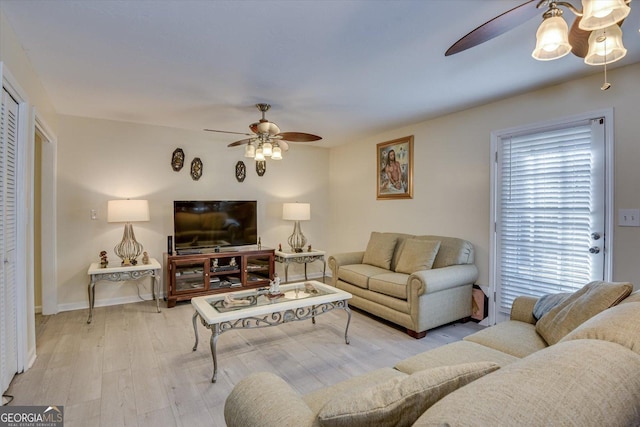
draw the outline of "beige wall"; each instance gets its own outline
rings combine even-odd
[[[638,111],[640,64],[609,72],[609,80],[614,85],[606,92],[601,91],[602,75],[598,74],[420,123],[336,148],[331,151],[331,237],[329,251],[363,250],[372,230],[455,236],[470,240],[476,246],[476,262],[480,271],[478,283],[489,286],[490,162],[490,135],[492,131],[613,107],[615,116],[615,179],[614,202],[616,213],[618,208],[640,208],[640,167],[640,129]],[[415,135],[414,196],[412,200],[375,200],[375,168],[377,143],[411,134]],[[613,280],[629,280],[640,285],[640,264],[637,260],[640,253],[640,228],[615,227]]]
[[[202,132],[110,121],[61,116],[58,140],[58,300],[61,310],[86,307],[87,269],[90,263],[98,261],[100,250],[108,250],[110,265],[117,265],[119,261],[112,249],[122,238],[123,224],[106,223],[107,200],[122,198],[142,198],[149,199],[151,222],[133,224],[136,237],[150,254],[161,261],[168,235],[173,235],[173,200],[258,200],[258,228],[263,246],[277,247],[280,242],[286,248],[286,240],[293,228],[293,223],[281,219],[282,202],[296,201],[312,203],[312,219],[301,226],[313,247],[324,248],[329,244],[329,236],[323,231],[329,229],[328,186],[329,149],[293,144],[281,162],[267,161],[267,172],[262,178],[256,174],[254,160],[243,158],[243,149],[225,147],[233,138]],[[135,296],[135,287],[102,282],[97,289],[97,304]],[[173,172],[170,163],[172,151],[180,146],[186,154],[185,167],[179,172]],[[200,157],[204,164],[202,179],[195,181],[189,176],[189,164],[194,157]],[[235,163],[244,160],[248,171],[244,183],[238,183],[235,177]],[[300,273],[299,266],[292,266],[289,271],[290,278]],[[90,220],[90,209],[97,209],[98,220]],[[320,271],[320,262],[308,269],[314,274]]]

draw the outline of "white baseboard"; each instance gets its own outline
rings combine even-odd
[[[94,307],[102,307],[109,306],[132,303],[143,302],[136,294],[131,296],[105,299],[99,299],[95,301]],[[89,308],[89,304],[87,300],[83,302],[79,302],[63,304],[58,304],[58,311],[69,311],[85,309]],[[141,297],[145,300],[152,300],[152,294],[151,293],[147,294],[141,294]],[[164,296],[161,292],[160,296],[161,300]]]

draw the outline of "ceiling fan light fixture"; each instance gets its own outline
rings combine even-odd
[[[276,145],[273,148],[271,158],[273,160],[282,160],[282,151],[280,147]]]
[[[570,53],[572,48],[568,40],[568,26],[565,20],[559,15],[544,16],[545,18],[538,28],[536,35],[537,40],[536,47],[532,53],[533,58],[543,61],[558,59]]]
[[[592,31],[608,27],[619,22],[627,17],[630,12],[630,7],[625,0],[582,0],[583,11],[583,15],[578,27],[587,31]]]
[[[245,152],[244,157],[249,158],[255,158],[256,154],[256,148],[252,143],[248,143],[245,149]]]
[[[627,50],[623,45],[622,38],[622,31],[618,25],[615,24],[610,27],[593,31],[589,37],[589,49],[587,54],[584,59],[585,64],[596,66],[613,63],[621,59],[626,56]]]

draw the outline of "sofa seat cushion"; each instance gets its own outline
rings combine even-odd
[[[395,369],[403,372],[409,374],[427,369],[443,366],[447,366],[455,364],[486,361],[495,363],[502,367],[519,360],[519,358],[473,342],[467,341],[457,341],[416,355],[403,360],[395,365]]]
[[[640,420],[640,408],[637,398],[640,394],[640,356],[618,344],[597,340],[576,340],[556,344],[500,369],[448,395],[430,408],[416,421],[415,426],[518,426],[636,426]]]
[[[338,271],[338,279],[367,290],[369,287],[369,281],[370,277],[390,272],[388,270],[367,264],[353,264],[349,265],[341,266]]]
[[[427,270],[431,269],[439,249],[441,242],[437,241],[417,239],[406,239],[403,243],[395,271],[400,273],[411,274],[417,271]]]
[[[640,290],[637,290],[631,294],[620,303],[621,304],[623,303],[640,302]]]
[[[396,244],[399,238],[393,233],[388,233],[372,232],[366,249],[363,258],[363,263],[383,268],[387,270],[391,268],[391,262],[394,255]]]
[[[632,303],[623,304],[610,308],[602,312],[583,323],[563,338],[560,342],[581,339],[598,339],[617,343],[628,348],[636,353],[640,354],[640,302],[630,302]]]
[[[464,338],[464,340],[474,342],[503,352],[519,358],[522,358],[547,347],[547,344],[537,333],[534,325],[524,322],[510,320],[495,325],[475,333]]]
[[[388,315],[396,312],[402,317],[407,317],[410,313],[411,308],[408,300],[393,297],[358,287],[342,281],[336,281],[336,287],[352,294],[352,299],[349,300],[349,305],[356,307],[368,312],[377,313],[372,307],[374,306],[388,310]],[[381,316],[397,324],[404,325],[399,319]]]
[[[499,368],[498,365],[488,362],[475,362],[466,364],[440,367],[417,372],[405,377],[398,377],[362,390],[351,390],[335,396],[319,411],[318,418],[321,426],[333,427],[410,426],[428,408],[443,397],[455,390]]]
[[[536,330],[550,346],[555,344],[566,335],[588,319],[612,306],[616,305],[630,294],[633,289],[633,284],[626,282],[611,282],[595,281],[586,285],[561,303],[556,306],[539,319],[536,325]]]
[[[383,274],[378,274],[369,278],[369,290],[397,298],[405,300],[407,299],[407,282],[409,275],[401,273],[388,272]]]

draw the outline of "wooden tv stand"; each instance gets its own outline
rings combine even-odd
[[[206,250],[201,253],[193,253],[186,255],[172,255],[165,253],[164,258],[165,289],[168,308],[174,307],[178,301],[189,300],[194,297],[268,286],[274,275],[274,249],[258,249],[256,245],[232,250],[221,249],[220,253]]]

